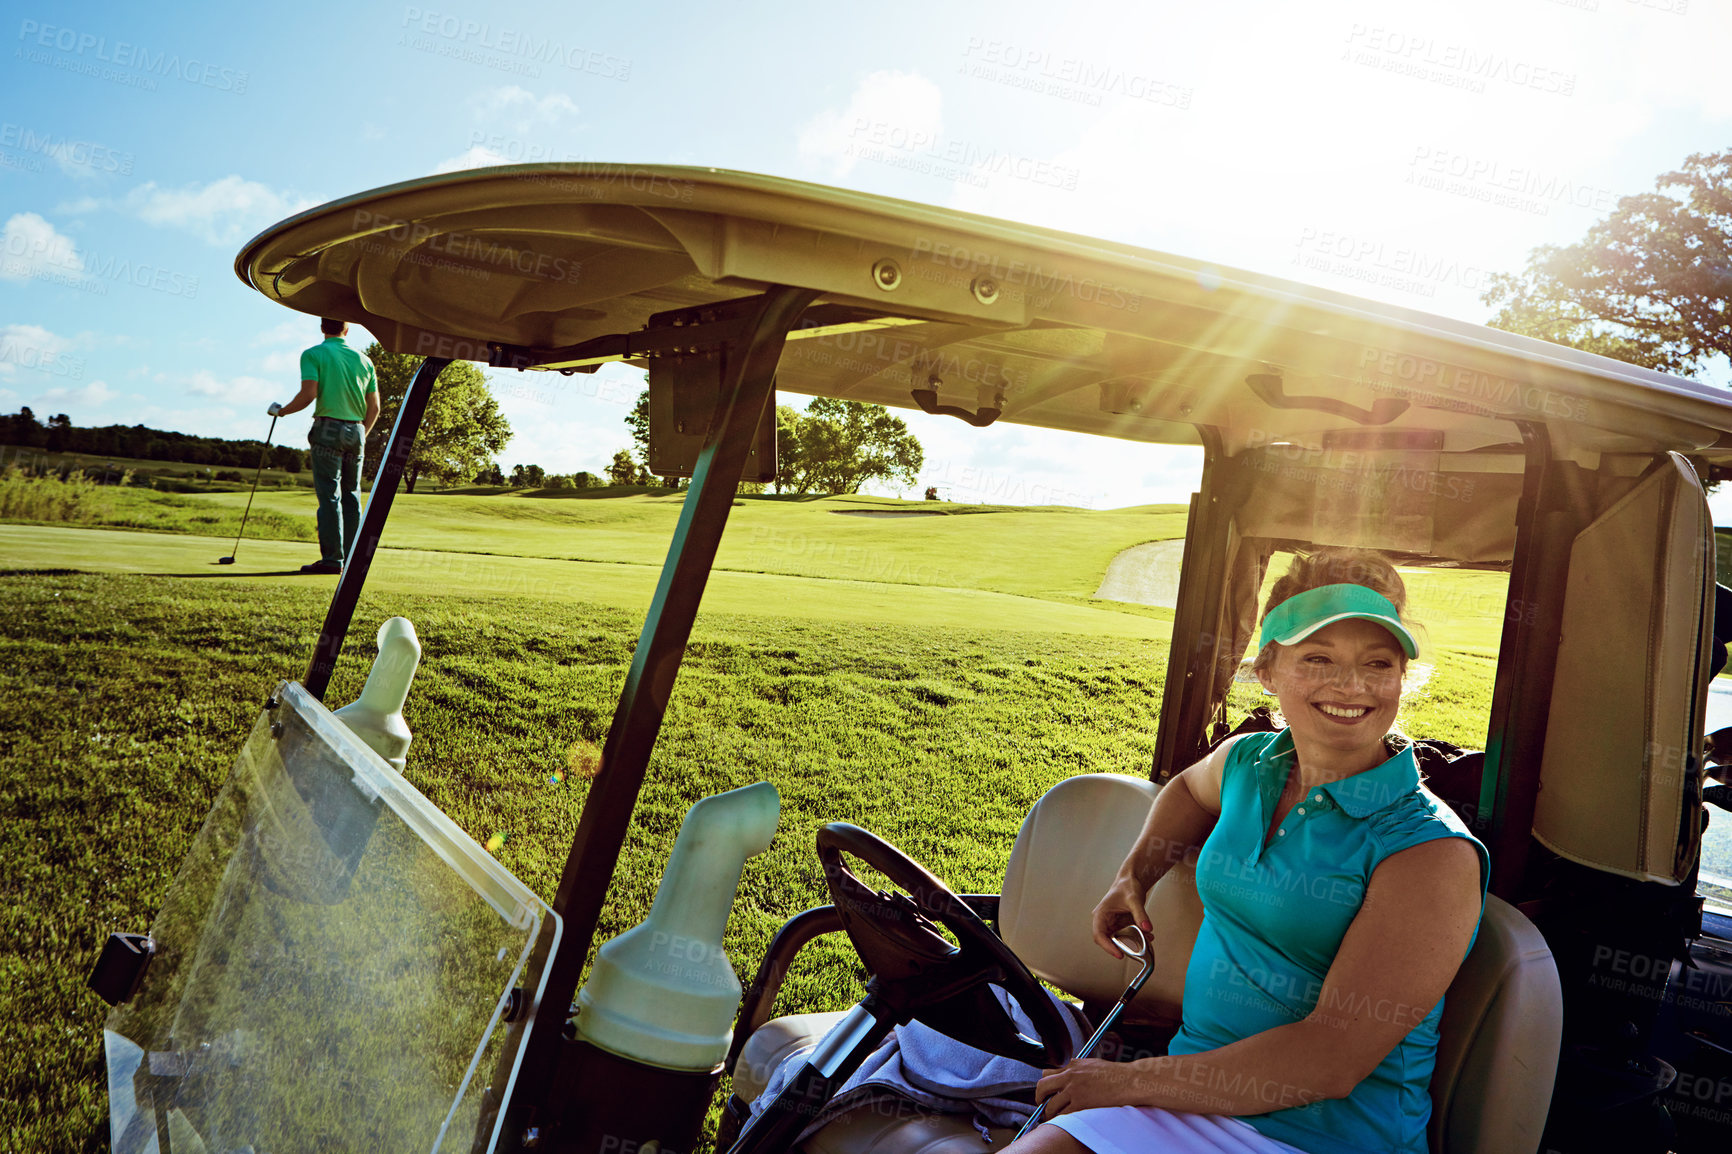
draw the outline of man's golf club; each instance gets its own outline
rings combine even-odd
[[[250,507],[262,473],[262,469],[269,451],[271,441],[274,436],[274,429],[278,416],[273,413],[270,427],[261,454],[255,477],[234,547],[230,555],[220,558],[217,564],[233,564],[238,550],[238,544],[244,531],[245,524],[250,512]]]
[[[1141,960],[1141,970],[1132,980],[1119,1000],[1106,1015],[1097,1029],[1076,1054],[1076,1058],[1090,1057],[1129,1003],[1140,990],[1152,971],[1154,959],[1146,937],[1139,926],[1132,924],[1114,935],[1114,942],[1126,953]],[[1015,1136],[1019,1139],[1043,1121],[1044,1107],[1043,1103],[1038,1105],[1028,1120]],[[1130,933],[1135,933],[1139,947],[1132,949],[1126,938]]]

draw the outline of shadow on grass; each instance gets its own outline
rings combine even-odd
[[[338,574],[305,574],[298,568],[276,571],[254,572],[236,572],[226,567],[219,572],[163,572],[138,574],[142,576],[195,579],[224,577],[229,578],[253,578],[287,576],[327,576],[336,577]],[[71,573],[78,571],[53,571]],[[0,572],[0,576],[12,575]]]
[[[534,489],[493,486],[472,486],[429,491],[430,495],[447,496],[515,496],[537,499],[569,499],[596,500],[641,495],[683,497],[685,491],[669,489],[662,486],[616,485],[595,488],[575,489],[558,489],[546,488]]]

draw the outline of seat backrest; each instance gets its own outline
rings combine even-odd
[[[1556,967],[1543,938],[1524,915],[1496,897],[1489,897],[1475,945],[1447,992],[1432,1086],[1431,1149],[1438,1154],[1514,1154],[1536,1150],[1549,1106],[1561,1042],[1562,998]],[[1137,837],[1159,788],[1147,780],[1097,773],[1071,778],[1051,788],[1030,811],[1013,849],[1002,891],[998,920],[1003,937],[1036,974],[1084,1000],[1111,1002],[1119,997],[1140,964],[1128,959],[1115,961],[1092,943],[1092,911]],[[1137,1010],[1177,1018],[1182,999],[1185,971],[1203,913],[1195,891],[1194,860],[1167,872],[1147,900],[1157,967],[1135,1003]]]
[[[1091,774],[1065,779],[1046,793],[1029,812],[1013,848],[1001,893],[999,924],[1002,937],[1036,974],[1084,1001],[1116,1002],[1141,964],[1131,959],[1115,960],[1092,943],[1092,912],[1136,839],[1160,786],[1146,780],[1113,774]],[[1177,1019],[1188,961],[1203,914],[1194,885],[1194,860],[1171,869],[1151,895],[1148,906],[1154,930],[1155,969],[1135,1002],[1136,1011]]]
[[[1541,934],[1521,912],[1495,896],[1488,896],[1475,944],[1446,993],[1431,1091],[1433,1112],[1429,1127],[1430,1148],[1436,1154],[1523,1154],[1538,1150],[1550,1103],[1562,1037],[1562,991],[1554,959]]]

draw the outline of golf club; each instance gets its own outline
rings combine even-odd
[[[274,436],[274,430],[278,417],[273,413],[270,427],[261,454],[252,487],[235,543],[230,555],[220,558],[217,564],[233,564],[238,550],[238,545],[250,512],[250,507],[262,473],[262,469],[270,449],[270,443]]]
[[[1099,1026],[1074,1057],[1079,1058],[1090,1057],[1126,1007],[1142,987],[1153,969],[1153,955],[1146,937],[1139,926],[1132,924],[1114,935],[1114,941],[1125,953],[1142,960],[1141,971],[1134,977],[1117,1003],[1106,1015]],[[1020,1139],[1043,1120],[1044,1106],[1042,1102],[1015,1136]],[[1134,950],[1127,942],[1126,935],[1134,932],[1139,944]]]

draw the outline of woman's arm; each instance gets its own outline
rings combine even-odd
[[[1183,859],[1190,849],[1200,847],[1219,818],[1222,771],[1226,756],[1242,735],[1224,742],[1209,755],[1176,775],[1157,795],[1141,833],[1120,868],[1111,887],[1093,912],[1093,940],[1115,957],[1125,956],[1112,941],[1113,935],[1133,923],[1148,931],[1145,903],[1148,892],[1172,865]]]
[[[1443,996],[1463,959],[1479,919],[1482,904],[1479,859],[1474,847],[1459,837],[1430,841],[1388,856],[1373,872],[1361,910],[1347,930],[1312,1013],[1298,1022],[1261,1032],[1210,1052],[1121,1063],[1081,1060],[1049,1073],[1037,1084],[1036,1099],[1047,1103],[1047,1117],[1096,1106],[1139,1105],[1226,1115],[1252,1115],[1348,1095]]]

